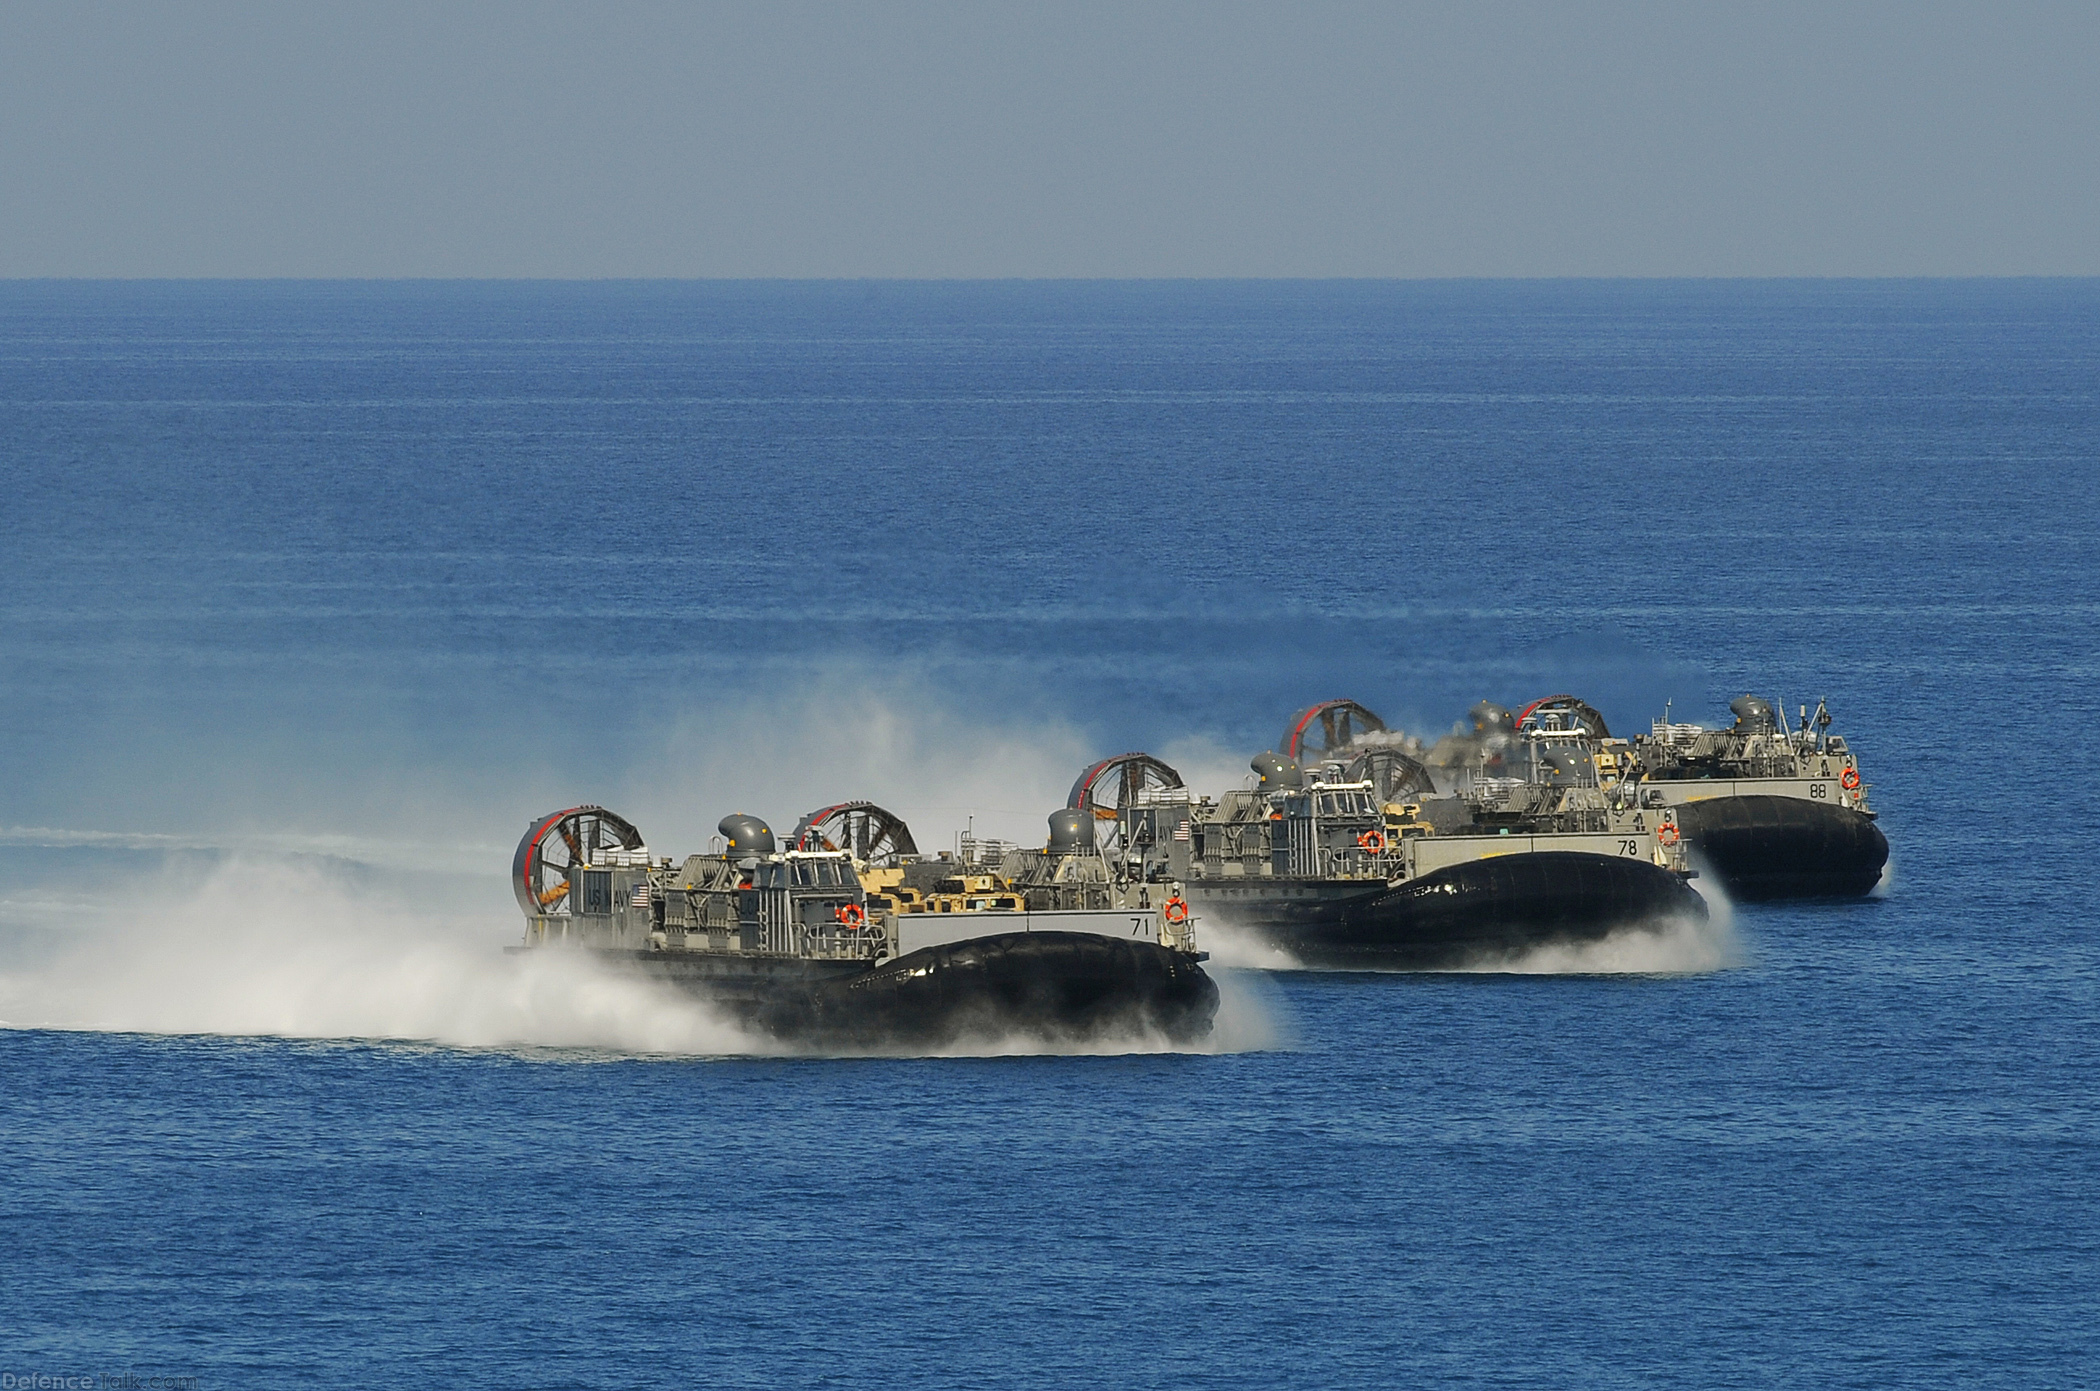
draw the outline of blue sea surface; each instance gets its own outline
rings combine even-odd
[[[2100,966],[2091,847],[2060,811],[2100,785],[2100,281],[995,284],[0,283],[0,1373],[198,1378],[197,1385],[718,1386],[2078,1386],[2100,1378]],[[751,809],[782,825],[822,802],[866,795],[904,810],[929,849],[964,828],[1028,840],[1086,758],[1148,747],[1215,792],[1311,701],[1345,695],[1432,737],[1483,696],[1512,704],[1563,689],[1587,695],[1623,733],[1664,715],[1715,722],[1744,690],[1831,709],[1861,758],[1894,853],[1885,890],[1863,902],[1723,906],[1707,939],[1486,973],[1355,975],[1223,968],[1227,1010],[1209,1050],[851,1058],[780,1056],[654,999],[522,971],[504,869],[528,816],[588,799],[628,812],[666,855],[700,849],[720,814]]]

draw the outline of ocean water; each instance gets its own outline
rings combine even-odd
[[[2090,848],[2056,811],[2100,783],[2092,742],[2100,544],[2100,283],[911,284],[0,284],[0,1252],[0,1373],[197,1378],[196,1384],[1248,1386],[2072,1386],[2100,1376],[2100,965]],[[897,808],[929,847],[965,830],[1032,842],[1084,762],[1131,747],[1162,753],[1200,788],[1232,786],[1299,705],[1344,695],[1431,736],[1483,696],[1514,704],[1559,689],[1585,694],[1621,729],[1662,716],[1718,720],[1741,691],[1830,707],[1863,758],[1894,854],[1884,891],[1862,903],[1719,906],[1711,929],[1438,976],[1282,973],[1220,940],[1227,1003],[1215,1040],[1188,1053],[1135,1037],[1075,1056],[999,1039],[934,1058],[784,1055],[674,996],[503,955],[519,931],[502,872],[528,816],[585,800],[620,809],[666,854],[698,848],[728,810],[773,820],[861,795]]]

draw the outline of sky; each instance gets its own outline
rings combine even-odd
[[[1955,276],[2100,274],[2100,4],[1317,4],[969,3],[666,5],[8,3],[0,8],[0,277],[934,277]]]

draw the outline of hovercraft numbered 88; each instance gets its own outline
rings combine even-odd
[[[1646,810],[1672,813],[1687,843],[1732,895],[1744,899],[1862,896],[1876,887],[1890,851],[1869,800],[1857,753],[1843,737],[1831,734],[1827,702],[1820,701],[1813,716],[1802,705],[1797,729],[1789,730],[1774,702],[1746,694],[1731,703],[1734,724],[1720,729],[1656,719],[1649,734],[1613,740],[1594,709],[1570,696],[1554,696],[1527,707],[1518,718],[1518,730],[1583,724],[1599,742],[1600,767],[1608,784],[1626,783]]]

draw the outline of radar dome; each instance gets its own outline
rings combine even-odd
[[[725,817],[718,823],[718,830],[726,840],[730,853],[738,857],[773,854],[776,850],[775,834],[762,819],[742,813],[736,813]]]
[[[1254,758],[1250,765],[1260,778],[1259,789],[1269,791],[1297,788],[1303,786],[1303,772],[1297,764],[1283,758],[1273,751],[1265,751]]]
[[[1060,855],[1092,852],[1096,844],[1092,815],[1082,809],[1064,808],[1050,814],[1048,819],[1049,829],[1048,852]]]
[[[1744,734],[1773,733],[1777,727],[1777,718],[1771,703],[1753,694],[1744,694],[1730,703],[1730,710],[1736,717],[1735,731]]]

